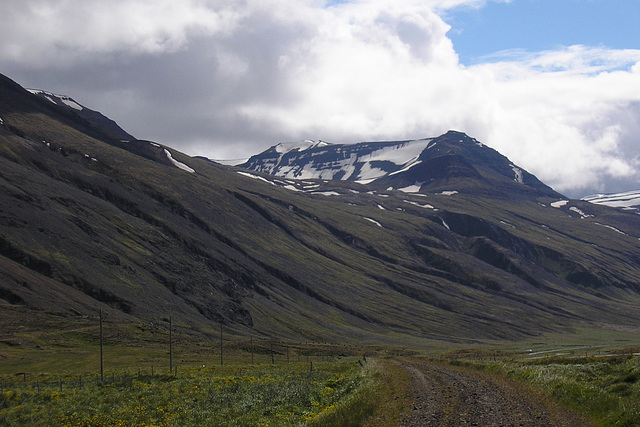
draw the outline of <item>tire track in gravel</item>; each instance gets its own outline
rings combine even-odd
[[[415,402],[411,412],[407,415],[402,424],[403,427],[432,426],[570,426],[582,427],[593,426],[592,422],[580,415],[569,411],[537,395],[527,394],[526,389],[508,381],[496,379],[482,373],[459,369],[445,365],[426,363],[399,364],[408,371],[412,377],[415,390]]]

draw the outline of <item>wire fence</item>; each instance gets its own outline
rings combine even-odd
[[[215,350],[207,355],[180,355],[185,357],[181,359],[173,353],[175,343],[172,343],[171,350],[167,352],[165,360],[155,357],[152,363],[142,362],[137,366],[114,370],[105,370],[102,357],[99,365],[81,374],[72,374],[61,372],[40,373],[36,372],[18,372],[0,375],[0,392],[15,391],[30,391],[40,393],[64,392],[72,389],[80,391],[88,387],[103,386],[131,387],[134,381],[141,382],[149,382],[159,380],[171,380],[189,371],[191,376],[194,369],[199,369],[204,373],[215,375],[216,369],[247,366],[296,364],[305,363],[312,372],[314,363],[323,362],[333,362],[343,358],[357,355],[355,348],[337,345],[322,345],[307,343],[285,343],[269,339],[259,339],[251,337],[245,339],[231,338],[227,340],[223,338],[217,346],[212,342],[210,347]]]

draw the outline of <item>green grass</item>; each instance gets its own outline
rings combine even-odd
[[[536,364],[530,364],[511,368],[510,373],[540,387],[556,399],[571,409],[583,412],[593,417],[602,425],[640,425],[640,409],[637,404],[640,400],[640,362],[635,358],[617,357],[608,359],[589,358],[552,360]]]
[[[561,356],[554,356],[554,352],[539,358],[528,358],[499,355],[497,358],[488,354],[468,354],[449,362],[458,365],[463,365],[509,377],[527,384],[541,391],[551,398],[567,408],[591,417],[599,425],[635,426],[640,425],[640,364],[640,358],[633,356],[631,351],[605,353],[592,351],[590,356],[582,350],[582,356],[574,355],[570,352],[563,351]]]
[[[146,426],[179,426],[220,425],[232,426],[339,425],[360,425],[376,411],[376,398],[381,383],[378,364],[371,362],[362,367],[354,358],[333,362],[314,362],[312,371],[310,363],[304,362],[285,365],[236,366],[209,368],[204,367],[181,370],[177,376],[122,373],[113,376],[107,375],[103,385],[93,377],[85,378],[81,387],[77,377],[38,377],[37,384],[33,378],[27,383],[16,382],[10,388],[3,378],[3,390],[0,394],[0,426],[25,425]]]

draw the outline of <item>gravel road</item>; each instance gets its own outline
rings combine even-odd
[[[443,364],[401,364],[412,376],[416,394],[413,409],[404,420],[402,425],[406,427],[425,426],[567,426],[585,427],[593,425],[590,421],[581,416],[564,409],[537,395],[527,394],[527,390],[505,380],[499,380],[487,375],[444,365]]]

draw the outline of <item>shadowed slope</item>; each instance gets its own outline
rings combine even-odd
[[[367,185],[346,181],[298,181],[257,174],[190,157],[148,141],[116,142],[91,124],[70,117],[58,107],[3,80],[0,107],[0,229],[0,303],[59,311],[70,315],[89,314],[100,308],[130,319],[154,319],[170,315],[197,330],[209,330],[220,322],[239,332],[311,340],[359,340],[415,345],[430,339],[510,339],[564,329],[593,320],[606,323],[637,324],[640,314],[638,299],[639,216],[574,200],[558,208],[550,206],[561,196],[524,171],[516,172],[505,157],[484,151],[474,154],[477,142],[454,132],[435,139],[443,150],[440,155],[422,154],[418,165]],[[419,167],[433,164],[423,171],[443,170],[417,192],[398,191],[399,186],[427,180]]]

